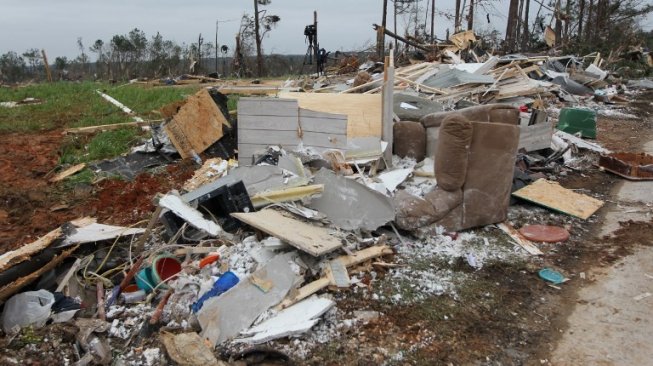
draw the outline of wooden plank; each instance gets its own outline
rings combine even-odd
[[[536,245],[526,238],[520,233],[511,225],[507,222],[497,224],[497,227],[503,231],[513,239],[513,240],[530,254],[533,255],[541,255],[543,254],[539,248]]]
[[[321,193],[324,189],[324,185],[310,185],[306,186],[287,188],[282,190],[261,192],[251,196],[252,205],[257,208],[270,204],[283,202],[298,201],[306,197]]]
[[[123,128],[130,127],[147,126],[154,123],[159,123],[164,121],[162,120],[147,120],[147,121],[118,123],[114,124],[103,125],[83,127],[75,128],[71,128],[64,130],[64,134],[89,134],[101,131],[113,130]]]
[[[273,116],[262,116],[240,115],[238,118],[238,126],[239,130],[243,129],[250,130],[278,130],[295,131],[299,128],[297,116],[293,117]],[[318,132],[342,135],[346,138],[347,121],[346,116],[339,118],[315,118],[301,115],[300,119],[301,123],[301,129],[306,132]],[[304,109],[299,112],[303,113]]]
[[[0,303],[4,302],[4,301],[24,287],[36,280],[42,275],[59,265],[64,259],[68,257],[78,249],[80,245],[76,245],[54,257],[53,259],[44,266],[29,275],[18,279],[0,288]]]
[[[61,227],[51,231],[42,237],[31,243],[27,244],[16,250],[5,253],[0,257],[0,273],[13,266],[20,263],[51,245],[53,241],[61,237],[62,233]]]
[[[336,148],[341,149],[347,147],[346,136],[325,133],[302,131],[301,137],[298,130],[290,131],[276,130],[272,129],[268,130],[251,130],[239,129],[238,138],[238,143],[278,145],[296,145],[300,142],[303,142],[305,146],[311,146],[329,148]]]
[[[347,115],[348,120],[347,135],[349,138],[374,136],[379,137],[382,135],[382,99],[380,94],[351,94],[347,95],[330,93],[279,93],[280,98],[297,99],[300,107],[316,111]]]
[[[278,238],[297,248],[306,252],[314,256],[319,256],[340,248],[342,244],[339,238],[330,235],[328,229],[311,225],[306,223],[283,215],[277,211],[269,209],[251,213],[231,213],[232,216],[253,227]]]
[[[186,102],[179,110],[172,120],[164,125],[164,129],[170,138],[173,144],[183,158],[191,157],[202,152],[223,136],[222,131],[223,125],[231,126],[230,124],[213,100],[207,90],[203,89],[196,94],[188,98]]]
[[[244,115],[255,116],[276,116],[297,117],[299,105],[298,101],[294,99],[272,98],[260,98],[244,97],[239,99],[237,109],[239,118]]]
[[[513,195],[520,198],[539,205],[546,207],[555,211],[563,213],[583,219],[587,219],[601,207],[605,202],[586,195],[577,193],[561,186],[556,182],[552,182],[544,179],[540,179],[535,182],[513,193]]]
[[[332,284],[335,284],[335,279],[331,276],[327,274],[326,275],[296,290],[291,291],[288,297],[277,306],[274,310],[280,310],[288,307]],[[377,245],[361,250],[349,255],[340,256],[332,261],[338,261],[346,268],[355,266],[372,259],[385,255],[392,254],[393,252],[391,248],[385,245]]]
[[[49,181],[53,183],[58,182],[72,175],[73,175],[82,170],[86,167],[86,163],[82,163],[73,166],[61,172],[54,177],[49,180]]]
[[[387,166],[392,168],[393,134],[393,104],[395,72],[394,67],[394,53],[392,49],[390,49],[390,55],[385,57],[384,80],[382,95],[382,139],[388,143],[388,146],[383,155]]]

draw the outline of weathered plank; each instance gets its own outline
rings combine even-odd
[[[329,231],[325,228],[316,226],[285,216],[277,211],[269,209],[251,213],[232,213],[231,215],[241,221],[253,227],[278,238],[297,248],[306,252],[314,256],[319,256],[332,251],[342,246],[340,239],[329,234]]]
[[[382,99],[380,94],[350,94],[346,95],[342,94],[326,93],[281,93],[278,95],[282,98],[298,99],[300,107],[316,111],[347,115],[348,120],[347,135],[350,138],[375,136],[380,137],[382,134]]]

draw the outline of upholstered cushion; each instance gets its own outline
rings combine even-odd
[[[467,171],[467,161],[473,133],[472,125],[469,121],[457,114],[452,114],[444,119],[440,128],[439,135],[439,142],[437,148],[435,163],[435,173],[438,187],[447,191],[452,191],[460,189],[464,184]]]
[[[410,157],[420,161],[425,158],[426,142],[426,131],[422,124],[418,122],[406,121],[403,121],[393,124],[393,144],[394,154],[403,158],[406,157]]]

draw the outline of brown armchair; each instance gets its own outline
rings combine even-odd
[[[437,128],[437,140],[433,145],[437,186],[435,190],[427,194],[424,199],[413,196],[403,191],[398,192],[395,197],[396,217],[395,221],[401,228],[410,230],[434,223],[443,226],[446,230],[455,231],[505,221],[507,213],[515,158],[519,141],[519,111],[511,106],[499,105],[488,105],[464,109],[459,111],[435,113],[422,118],[421,123],[425,130]],[[395,139],[394,144],[411,143],[415,142]]]

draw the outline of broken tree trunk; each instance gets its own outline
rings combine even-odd
[[[473,29],[474,15],[474,0],[470,0],[468,15],[468,21],[467,30],[471,30]]]
[[[460,14],[461,0],[456,0],[455,7],[455,15],[454,30],[454,34],[458,32],[459,31],[460,23]]]
[[[507,51],[512,51],[515,47],[515,33],[517,24],[518,12],[519,0],[510,0],[509,10],[507,24],[505,40]]]
[[[423,46],[408,40],[384,28],[383,30],[385,34],[408,45],[412,46],[418,49],[422,50],[426,52],[430,52],[431,50]],[[378,24],[373,24],[374,30],[378,30],[381,26],[377,25]]]
[[[530,0],[525,0],[524,15],[522,21],[523,25],[522,38],[521,46],[522,50],[527,50],[528,48],[530,35],[529,37],[529,25],[528,19],[529,21]]]

